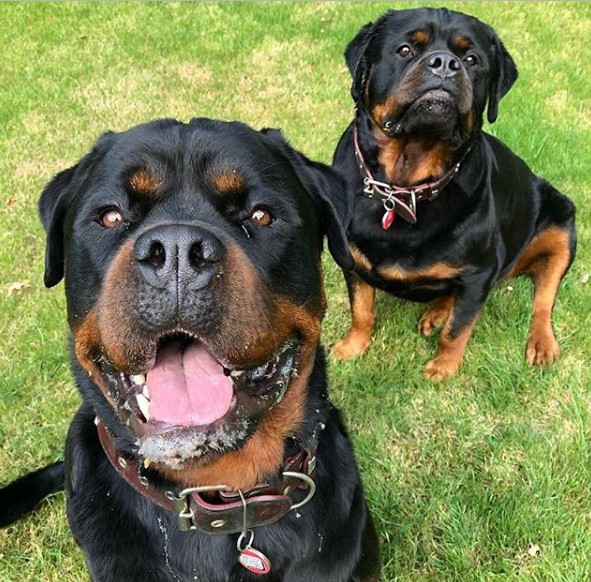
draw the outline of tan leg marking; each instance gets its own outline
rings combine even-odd
[[[435,301],[432,305],[423,315],[419,321],[418,326],[418,333],[425,336],[430,336],[435,330],[443,327],[447,321],[453,309],[454,299],[450,294],[450,296],[442,297]]]
[[[360,279],[356,279],[354,291],[353,300],[351,307],[352,323],[349,332],[345,338],[333,346],[330,354],[339,360],[351,359],[350,358],[361,355],[367,350],[371,342],[371,335],[375,322],[374,308],[375,306],[375,296],[376,292],[375,288]]]
[[[553,363],[559,357],[560,349],[552,328],[552,312],[560,283],[569,265],[570,260],[569,239],[569,232],[565,229],[555,226],[551,226],[534,237],[526,248],[509,276],[516,276],[523,273],[531,275],[534,285],[533,314],[529,337],[526,347],[526,361],[531,365],[545,365]]]
[[[453,306],[441,334],[438,348],[435,357],[428,361],[425,367],[424,374],[427,379],[436,380],[444,380],[457,373],[461,365],[466,346],[471,336],[473,328],[477,320],[477,316],[467,325],[456,336],[452,338],[449,333],[453,319]]]

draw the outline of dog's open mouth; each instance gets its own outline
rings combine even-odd
[[[266,361],[259,365],[243,368],[228,368],[212,355],[205,344],[187,336],[176,335],[160,341],[153,366],[144,374],[130,375],[114,369],[109,363],[103,362],[102,367],[113,398],[117,404],[118,414],[137,438],[140,451],[146,458],[175,467],[191,458],[201,458],[210,453],[219,453],[238,448],[253,431],[264,413],[281,401],[297,368],[300,346],[298,340],[289,340]]]

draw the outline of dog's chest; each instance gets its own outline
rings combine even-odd
[[[457,250],[443,238],[436,241],[423,242],[424,236],[422,232],[416,234],[408,229],[383,233],[379,227],[375,227],[363,220],[359,225],[352,224],[349,233],[349,245],[355,261],[355,269],[358,275],[374,286],[399,296],[420,300],[428,300],[433,297],[451,292],[455,282],[463,270],[464,261],[456,254]]]

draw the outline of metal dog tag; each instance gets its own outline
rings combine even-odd
[[[237,549],[239,553],[238,560],[241,565],[250,572],[263,575],[268,574],[271,570],[271,565],[269,559],[261,552],[253,548],[252,544],[254,540],[254,531],[245,529],[240,535],[237,541]],[[241,499],[245,500],[240,490]],[[248,542],[246,540],[248,536]]]
[[[249,571],[253,573],[262,575],[267,574],[271,571],[271,565],[269,560],[263,553],[249,546],[244,549],[239,551],[238,559],[240,564]]]

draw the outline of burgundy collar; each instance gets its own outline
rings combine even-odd
[[[150,501],[169,511],[177,513],[180,530],[199,530],[211,534],[229,534],[247,531],[252,528],[271,524],[280,519],[292,510],[296,510],[307,503],[313,497],[316,487],[313,479],[316,465],[316,451],[320,432],[325,426],[321,423],[317,426],[308,448],[303,448],[283,460],[281,481],[273,486],[266,483],[259,484],[252,489],[241,491],[233,491],[222,484],[214,486],[185,488],[178,493],[170,490],[163,490],[150,483],[144,474],[143,465],[140,459],[122,450],[118,449],[114,442],[113,437],[102,421],[96,416],[95,421],[100,442],[107,457],[118,474],[137,492]],[[308,490],[304,499],[296,503],[292,497],[299,490]],[[214,495],[215,500],[202,497],[205,492]]]
[[[392,225],[396,212],[404,219],[411,224],[417,223],[416,212],[416,203],[425,200],[431,201],[438,197],[441,190],[447,186],[459,171],[461,164],[470,150],[471,146],[465,151],[461,158],[449,171],[436,181],[422,183],[410,188],[398,186],[376,180],[366,163],[359,142],[358,129],[355,123],[353,131],[354,150],[358,165],[364,177],[364,194],[371,198],[375,195],[380,196],[385,212],[382,218],[382,228],[387,231]]]

